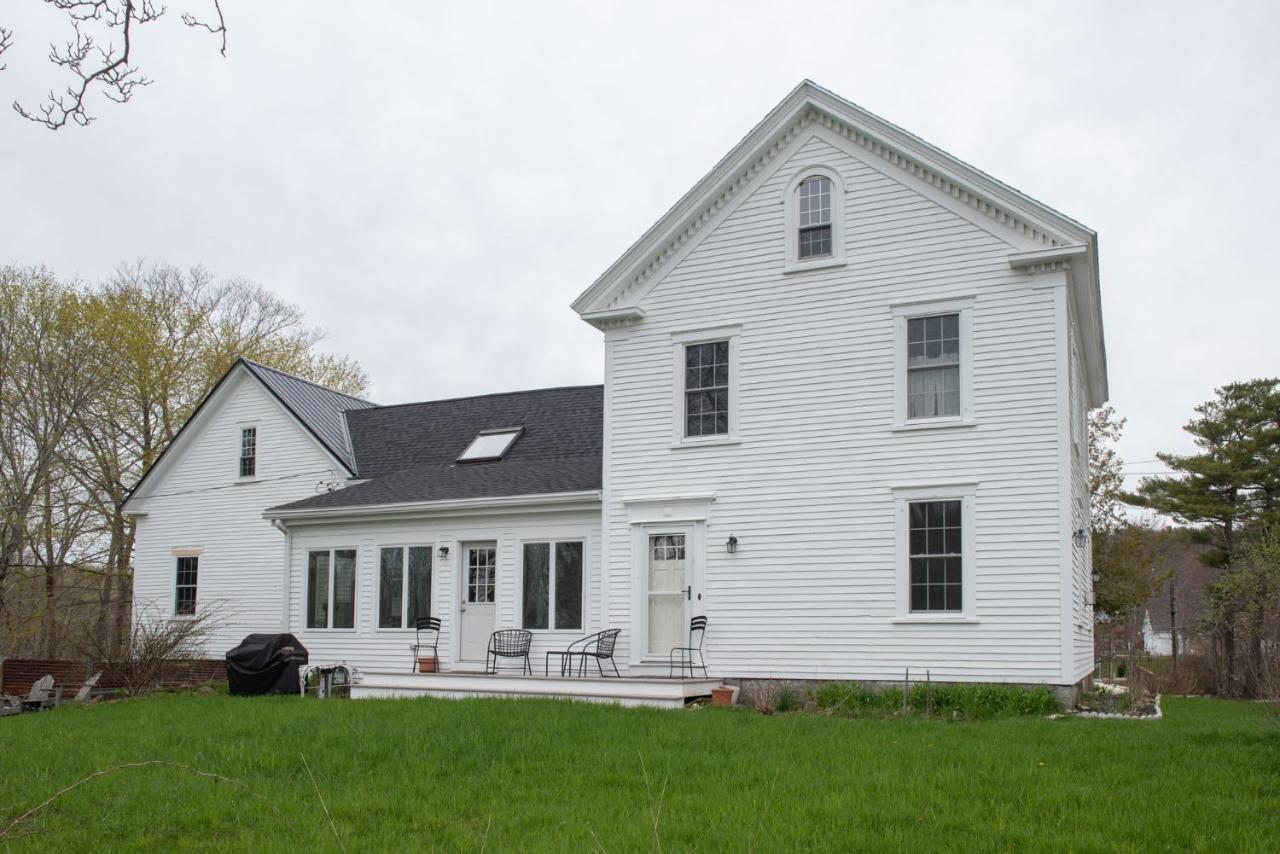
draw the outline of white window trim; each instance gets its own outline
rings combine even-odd
[[[235,471],[237,483],[251,483],[259,480],[261,471],[261,431],[257,422],[243,422],[236,425],[235,442]],[[243,443],[243,434],[246,429],[254,429],[254,474],[247,476],[240,475],[240,465],[242,457]]]
[[[894,363],[894,409],[892,424],[894,430],[909,431],[959,427],[971,427],[976,425],[973,410],[973,337],[972,333],[973,297],[959,297],[943,300],[904,304],[892,306],[894,337],[893,355]],[[908,320],[941,314],[959,314],[960,350],[959,382],[960,398],[960,414],[956,416],[908,419],[908,393],[907,364]]]
[[[301,620],[304,632],[322,632],[330,634],[357,634],[360,626],[360,571],[362,556],[360,548],[354,545],[335,545],[331,546],[313,545],[303,549],[302,584],[303,599]],[[349,628],[336,628],[332,626],[336,588],[333,577],[336,571],[334,553],[340,550],[355,551],[353,595],[353,625]],[[329,552],[329,564],[327,621],[331,625],[322,627],[308,627],[309,589],[308,585],[309,559],[311,552]]]
[[[435,599],[435,550],[437,546],[431,543],[413,542],[400,543],[392,542],[378,545],[374,551],[376,576],[373,621],[373,628],[376,633],[394,633],[415,632],[414,627],[408,626],[406,617],[408,605],[409,587],[408,556],[406,551],[410,548],[428,548],[431,565],[431,599],[434,606]],[[402,557],[402,577],[401,581],[402,593],[400,616],[402,627],[380,627],[380,618],[382,573],[381,568],[381,554],[383,549],[400,549]]]
[[[177,620],[188,620],[193,619],[199,614],[200,600],[200,586],[199,582],[203,560],[203,548],[175,548],[170,551],[173,562],[173,572],[172,579],[173,594],[171,599],[170,618]],[[176,610],[177,604],[177,559],[184,557],[197,557],[196,605],[193,614],[178,614]]]
[[[923,486],[910,485],[892,488],[895,519],[896,616],[890,621],[897,624],[977,624],[979,620],[976,615],[975,598],[977,567],[974,560],[975,548],[974,506],[977,487],[976,482],[957,482]],[[912,502],[958,500],[962,502],[962,593],[962,609],[957,612],[915,612],[910,609],[910,530],[908,505]]]
[[[520,627],[535,634],[567,634],[584,635],[590,624],[587,611],[587,591],[588,571],[591,543],[585,534],[570,534],[563,536],[532,536],[519,540],[519,556],[516,580],[516,606]],[[581,610],[581,626],[576,629],[567,628],[559,629],[555,628],[555,547],[557,543],[581,542],[582,546],[582,563],[580,584]],[[547,543],[551,550],[550,554],[548,596],[548,627],[544,629],[529,629],[523,626],[524,582],[524,545]]]
[[[840,174],[826,165],[812,164],[799,169],[791,182],[786,187],[783,197],[786,238],[784,273],[795,273],[841,266],[846,264],[844,232],[844,182]],[[804,180],[818,175],[828,178],[832,186],[831,208],[832,212],[832,255],[825,257],[799,259],[799,216],[798,187]]]
[[[738,325],[674,332],[671,337],[672,369],[672,434],[670,448],[675,449],[739,444],[741,440],[739,429],[739,376],[740,372],[739,347],[742,327]],[[729,348],[729,413],[728,433],[705,436],[685,436],[685,346],[727,340]]]

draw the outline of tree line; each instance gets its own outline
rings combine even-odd
[[[1096,614],[1127,622],[1132,637],[1140,626],[1145,604],[1169,577],[1160,555],[1170,544],[1170,532],[1153,532],[1149,523],[1133,519],[1125,507],[1144,508],[1180,525],[1177,535],[1198,546],[1199,561],[1215,570],[1205,590],[1205,610],[1191,628],[1207,640],[1216,691],[1226,695],[1280,697],[1280,379],[1265,378],[1227,384],[1215,390],[1214,398],[1196,407],[1194,416],[1184,427],[1198,450],[1189,454],[1159,453],[1156,457],[1172,471],[1169,475],[1145,477],[1135,493],[1124,490],[1122,464],[1113,449],[1124,423],[1110,407],[1093,412],[1090,424],[1090,458]],[[1176,630],[1171,636],[1176,654],[1178,639]]]
[[[261,286],[242,280],[218,280],[206,270],[134,263],[120,267],[108,280],[90,285],[61,279],[43,268],[0,267],[0,656],[75,657],[85,648],[121,651],[128,643],[131,619],[134,524],[122,511],[130,489],[171,440],[214,383],[242,355],[356,396],[366,392],[368,377],[355,361],[318,351],[323,332],[306,324],[300,311]]]

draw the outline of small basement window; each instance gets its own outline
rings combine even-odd
[[[488,461],[501,460],[515,441],[524,432],[522,427],[481,431],[457,459],[461,462]]]

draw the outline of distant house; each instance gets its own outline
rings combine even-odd
[[[334,393],[249,361],[238,361],[134,491],[126,509],[138,520],[134,598],[177,617],[220,605],[229,619],[210,647],[217,656],[250,631],[292,631],[310,649],[312,662],[346,660],[366,675],[410,671],[414,622],[430,613],[444,621],[438,654],[444,671],[483,667],[487,640],[497,627],[532,630],[534,661],[591,631],[618,628],[617,662],[624,676],[667,675],[669,650],[685,642],[691,617],[707,616],[706,659],[713,675],[731,678],[900,680],[906,668],[937,680],[1044,684],[1068,689],[1089,676],[1093,662],[1085,413],[1108,398],[1096,235],[1091,229],[807,80],[792,92],[572,304],[602,336],[604,384],[382,406]],[[541,332],[510,330],[536,349]]]
[[[1170,573],[1170,577],[1149,600],[1145,608],[1141,635],[1143,648],[1150,655],[1167,656],[1173,652],[1174,622],[1174,609],[1176,608],[1176,630],[1179,651],[1198,651],[1201,641],[1198,629],[1205,607],[1205,589],[1216,578],[1217,570],[1202,563],[1199,557],[1208,547],[1190,542],[1181,532],[1172,531],[1167,533],[1158,550],[1159,569]]]

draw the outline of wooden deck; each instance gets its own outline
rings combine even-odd
[[[680,708],[692,699],[710,696],[711,690],[723,684],[719,678],[674,679],[649,677],[602,678],[593,677],[530,676],[504,673],[496,675],[468,672],[445,672],[430,674],[399,672],[360,671],[350,691],[354,699],[429,696],[459,699],[471,697],[534,697],[566,699],[634,706]]]

